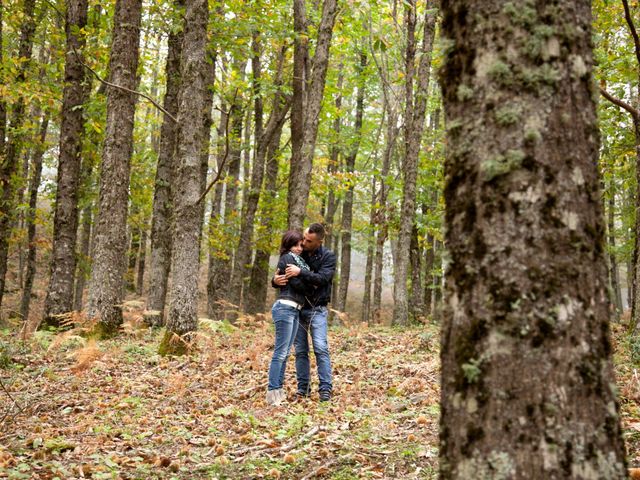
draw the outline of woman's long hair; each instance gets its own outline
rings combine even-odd
[[[290,251],[290,249],[300,242],[303,238],[302,233],[296,230],[289,230],[283,234],[280,247],[280,256]]]

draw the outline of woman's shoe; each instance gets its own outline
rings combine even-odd
[[[274,406],[279,406],[281,403],[283,398],[282,396],[283,390],[281,389],[276,389],[272,390],[268,390],[266,397],[266,400],[267,404]]]

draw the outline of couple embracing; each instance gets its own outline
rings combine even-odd
[[[287,397],[283,387],[287,360],[291,346],[294,345],[298,397],[309,397],[310,391],[309,336],[312,343],[317,365],[319,381],[319,401],[330,401],[332,389],[332,376],[327,334],[328,328],[328,311],[327,306],[331,296],[331,287],[336,264],[335,255],[323,246],[325,230],[321,224],[313,223],[302,233],[296,230],[287,231],[282,238],[280,249],[280,258],[271,284],[278,289],[277,298],[272,307],[272,316],[275,327],[275,347],[269,370],[267,404],[278,405]]]

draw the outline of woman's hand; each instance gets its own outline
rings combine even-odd
[[[288,279],[286,275],[284,274],[280,274],[280,272],[278,268],[275,273],[272,281],[275,285],[279,286],[283,286],[287,284],[288,283]]]

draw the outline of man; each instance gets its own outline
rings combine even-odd
[[[275,275],[273,281],[275,285],[281,286],[286,284],[289,278],[298,277],[306,283],[315,287],[312,294],[306,297],[306,301],[300,313],[299,327],[294,341],[297,382],[297,397],[309,397],[310,391],[309,336],[310,334],[316,359],[319,381],[319,401],[330,401],[332,392],[332,374],[328,343],[328,312],[327,305],[331,297],[331,288],[336,265],[335,254],[323,246],[325,231],[324,227],[318,223],[313,223],[303,232],[303,252],[302,256],[309,266],[310,270],[303,270],[294,265],[287,266],[285,273]]]

